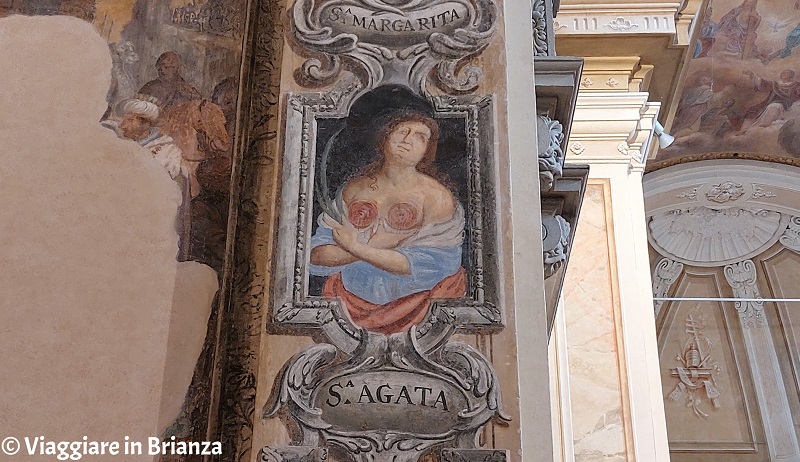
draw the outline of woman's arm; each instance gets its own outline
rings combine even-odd
[[[369,263],[374,266],[388,272],[401,275],[410,275],[410,264],[406,256],[395,250],[387,249],[375,248],[357,241],[357,230],[345,217],[344,224],[331,223],[333,233],[333,239],[337,243],[336,250],[346,252],[354,261],[359,260]]]
[[[310,257],[310,263],[314,265],[330,267],[341,266],[352,263],[359,259],[337,245],[328,244],[315,247],[311,250]]]
[[[350,249],[350,253],[358,259],[369,263],[378,268],[391,273],[401,275],[411,275],[410,264],[406,256],[395,250],[374,248],[367,245],[356,242]]]

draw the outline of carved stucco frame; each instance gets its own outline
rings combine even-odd
[[[341,320],[346,319],[337,300],[308,295],[308,261],[313,215],[315,161],[317,153],[316,139],[318,119],[345,117],[359,87],[352,86],[340,92],[328,93],[290,93],[287,98],[283,176],[282,181],[281,220],[274,263],[273,308],[272,318],[278,325],[311,328],[321,327],[326,313],[333,309]],[[436,118],[464,118],[466,127],[468,166],[468,193],[466,237],[468,243],[470,268],[467,297],[434,301],[434,306],[453,309],[458,328],[469,331],[490,328],[501,328],[505,323],[498,296],[499,281],[495,222],[483,218],[495,216],[494,196],[497,172],[494,160],[494,106],[490,96],[464,96],[437,96],[429,98]],[[338,323],[355,341],[359,334],[349,323]]]

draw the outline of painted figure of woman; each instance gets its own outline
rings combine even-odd
[[[377,135],[375,145],[377,158],[346,183],[337,202],[343,210],[338,211],[339,221],[326,212],[318,217],[318,227],[311,241],[310,274],[328,277],[323,288],[323,296],[340,299],[354,323],[369,330],[388,334],[403,331],[420,322],[426,314],[432,299],[463,297],[466,290],[466,278],[461,263],[465,216],[463,208],[445,184],[445,180],[434,166],[439,129],[435,120],[417,113],[400,113],[391,119]]]

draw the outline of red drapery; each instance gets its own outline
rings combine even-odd
[[[421,321],[427,313],[431,299],[456,298],[464,296],[466,289],[466,276],[464,271],[461,267],[456,273],[445,278],[430,290],[414,293],[382,305],[369,302],[353,294],[344,287],[340,272],[328,277],[323,289],[323,296],[341,299],[354,324],[372,331],[386,334],[390,334],[404,331]]]

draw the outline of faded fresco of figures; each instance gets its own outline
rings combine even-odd
[[[794,123],[800,116],[800,81],[795,73],[800,66],[800,0],[781,2],[765,0],[713,0],[706,11],[675,115],[669,128],[676,139],[675,143],[657,154],[657,161],[709,152],[733,152],[800,157],[800,123]]]
[[[200,93],[196,88],[185,81],[181,74],[183,65],[180,57],[175,51],[169,51],[160,55],[156,62],[156,66],[158,77],[148,82],[140,88],[139,93],[152,96],[158,100],[160,105],[163,109],[167,109],[176,104],[201,99]]]
[[[218,231],[227,229],[227,213],[219,209],[218,199],[212,207],[194,202],[203,202],[208,196],[202,194],[204,187],[203,180],[208,179],[214,183],[207,186],[218,192],[230,185],[220,185],[220,179],[225,178],[229,184],[230,170],[231,141],[229,133],[234,115],[231,106],[235,109],[235,96],[232,104],[229,89],[225,100],[220,92],[215,92],[218,99],[227,106],[227,113],[214,101],[204,98],[196,88],[186,81],[182,75],[183,64],[179,55],[171,50],[160,55],[156,62],[157,77],[144,84],[135,95],[117,105],[117,110],[103,123],[116,131],[122,137],[136,141],[145,146],[144,142],[156,136],[169,137],[171,152],[179,152],[180,175],[170,171],[170,175],[180,183],[184,198],[176,227],[180,240],[179,261],[196,260],[209,264],[220,272],[223,259],[225,236]],[[133,114],[131,108],[142,106],[152,108],[145,114]],[[131,120],[136,120],[143,133],[124,129],[132,124]],[[199,169],[206,162],[203,176],[199,174]],[[232,86],[230,79],[226,79],[228,88]],[[227,193],[223,200],[227,205]],[[214,250],[207,249],[206,244]]]
[[[757,0],[745,0],[739,5],[732,9],[722,17],[717,26],[717,33],[726,38],[725,51],[730,52],[745,58],[750,57],[756,50],[755,41],[757,37],[757,31],[762,19],[756,8]]]
[[[693,54],[693,58],[701,58],[707,56],[716,39],[716,35],[718,30],[718,24],[711,19],[713,12],[713,8],[709,5],[705,14],[700,30]]]
[[[164,169],[164,176],[179,184],[183,197],[174,228],[180,247],[176,257],[182,265],[201,268],[216,275],[192,286],[191,293],[204,295],[185,310],[176,332],[191,327],[191,335],[172,339],[180,351],[170,351],[171,357],[188,369],[191,379],[180,414],[163,436],[200,442],[205,439],[209,411],[218,306],[210,300],[221,283],[226,247],[233,141],[239,83],[237,77],[241,62],[247,2],[242,0],[118,0],[101,2],[93,0],[14,0],[10,2],[0,1],[0,17],[13,14],[46,15],[64,14],[76,16],[93,24],[96,30],[107,42],[113,65],[111,86],[107,95],[108,108],[100,123],[150,153]],[[165,457],[160,461],[187,459]]]

